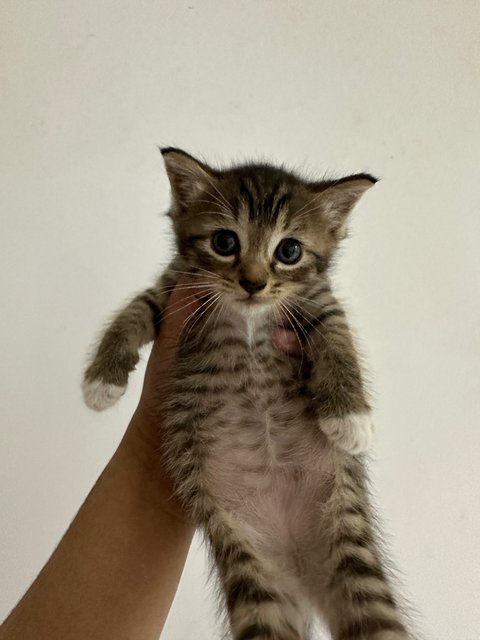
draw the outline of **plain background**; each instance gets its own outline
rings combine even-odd
[[[156,144],[181,146],[215,164],[260,156],[317,174],[369,171],[383,178],[358,206],[335,278],[368,361],[374,390],[377,440],[372,472],[377,502],[391,552],[425,638],[475,640],[479,634],[480,584],[479,416],[480,348],[479,316],[480,150],[480,4],[476,1],[248,1],[2,0],[0,20],[1,277],[0,617],[6,615],[44,563],[119,441],[135,405],[142,378],[141,366],[121,404],[105,414],[94,414],[83,407],[79,386],[88,346],[106,318],[132,293],[148,285],[170,254],[169,226],[164,215],[169,203],[169,189]],[[205,552],[199,543],[193,547],[164,636],[166,640],[210,639],[216,604],[206,586]]]

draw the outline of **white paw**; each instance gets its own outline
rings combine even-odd
[[[92,381],[84,380],[82,383],[82,388],[84,400],[88,407],[97,411],[100,411],[110,407],[117,402],[120,397],[125,393],[126,386],[122,387],[113,384],[105,383],[97,379]]]
[[[348,453],[356,455],[364,453],[370,449],[373,441],[373,425],[370,414],[366,413],[352,413],[342,417],[334,417],[321,419],[320,426],[322,430],[331,442]]]

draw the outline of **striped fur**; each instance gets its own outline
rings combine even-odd
[[[139,347],[153,339],[160,327],[168,297],[180,274],[190,273],[190,292],[202,291],[202,304],[183,330],[170,398],[165,408],[166,462],[187,512],[206,535],[218,574],[234,640],[306,640],[312,618],[319,614],[327,623],[335,640],[405,640],[410,639],[378,549],[361,453],[369,447],[371,435],[369,408],[359,362],[344,312],[332,292],[327,270],[339,240],[345,235],[347,215],[363,191],[374,182],[369,176],[359,175],[335,182],[308,183],[285,171],[264,165],[239,167],[219,172],[177,150],[164,150],[173,196],[171,212],[178,242],[178,255],[153,288],[135,297],[108,327],[86,372],[84,389],[97,393],[94,408],[99,408],[99,386],[123,388],[137,361]],[[272,330],[280,324],[290,326],[303,339],[304,351],[298,359],[281,352],[272,344]],[[217,229],[233,229],[242,248],[238,255],[218,256],[212,248],[211,238]],[[299,239],[304,253],[297,265],[285,266],[275,260],[275,248],[285,236]],[[262,284],[261,292],[248,297],[239,285],[240,279]]]

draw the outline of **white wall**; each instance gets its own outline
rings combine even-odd
[[[315,171],[370,171],[384,178],[360,204],[337,276],[372,370],[378,429],[374,481],[391,548],[426,637],[438,640],[478,639],[480,596],[479,406],[480,361],[479,302],[480,164],[480,4],[472,0],[410,2],[406,0],[265,1],[39,0],[31,2],[4,0],[1,4],[0,118],[1,282],[0,617],[9,611],[46,559],[119,440],[138,397],[141,373],[118,408],[97,416],[82,406],[79,383],[86,347],[105,318],[131,292],[149,283],[168,255],[167,222],[160,214],[168,205],[168,186],[155,144],[183,146],[213,162],[261,155]],[[205,566],[201,547],[193,549],[164,637],[168,640],[209,638],[214,605],[204,585]]]

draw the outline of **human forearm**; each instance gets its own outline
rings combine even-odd
[[[140,640],[154,640],[159,636],[175,593],[189,547],[193,531],[167,504],[162,490],[138,453],[138,442],[132,447],[130,430],[93,488],[58,547],[22,600],[0,629],[0,640],[85,640],[120,640],[134,637]]]

